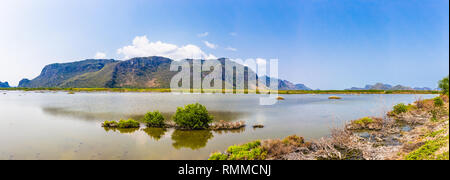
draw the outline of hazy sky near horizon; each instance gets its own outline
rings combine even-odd
[[[23,78],[36,78],[45,65],[94,58],[124,59],[136,56],[163,55],[174,58],[180,58],[184,56],[210,58],[218,57],[279,59],[279,77],[296,83],[303,83],[312,88],[329,89],[342,89],[380,82],[396,85],[437,87],[437,81],[449,74],[449,0],[443,0],[298,0],[163,0],[38,0],[0,0],[0,81],[6,81],[15,86]]]

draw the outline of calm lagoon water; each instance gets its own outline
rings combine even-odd
[[[343,100],[328,100],[329,95],[281,95],[287,99],[272,106],[259,106],[259,95],[194,94],[176,95],[168,93],[78,93],[70,95],[65,92],[38,92],[0,91],[0,159],[207,159],[211,152],[222,151],[231,145],[243,143],[257,139],[282,138],[289,135],[296,134],[309,139],[316,139],[328,135],[331,128],[340,127],[347,121],[366,116],[382,116],[396,103],[413,103],[418,97],[431,98],[436,95],[339,95]],[[100,124],[105,120],[115,120],[131,118],[141,119],[147,111],[159,110],[169,119],[177,107],[196,102],[204,104],[217,120],[234,121],[245,121],[248,126],[244,129],[233,131],[182,131],[171,129],[148,128],[120,130],[103,129]],[[250,126],[257,123],[264,124],[266,128],[260,129],[254,129]]]

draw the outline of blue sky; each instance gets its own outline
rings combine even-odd
[[[208,56],[236,58],[252,58],[279,59],[279,77],[297,83],[303,83],[312,88],[329,89],[341,89],[380,82],[398,85],[436,87],[437,81],[449,74],[449,0],[307,0],[303,1],[285,0],[221,0],[127,0],[43,0],[39,1],[27,0],[1,0],[0,5],[0,81],[8,81],[15,86],[21,78],[35,78],[46,64],[58,62],[66,62],[97,57],[123,59],[127,56],[138,55],[144,53],[133,51],[133,40],[140,37],[146,48],[175,46],[181,50],[188,49]],[[127,46],[132,48],[118,53],[118,49],[126,49]]]

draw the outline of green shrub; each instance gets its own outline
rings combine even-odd
[[[120,120],[118,123],[118,128],[138,128],[140,127],[140,123],[139,122],[132,119],[128,119],[130,120]]]
[[[162,128],[148,127],[142,130],[153,139],[157,141],[158,141],[166,134],[167,130],[167,129]]]
[[[372,123],[375,121],[371,118],[369,117],[365,117],[363,118],[362,118],[353,122],[353,123],[358,124],[364,125],[367,124]]]
[[[230,146],[227,151],[230,155],[228,160],[264,160],[266,156],[267,153],[262,149],[260,141],[255,141],[242,145],[238,145]]]
[[[102,126],[105,127],[118,127],[118,123],[115,121],[106,121],[104,122],[103,122]]]
[[[228,158],[228,156],[224,154],[220,153],[213,153],[209,158],[208,160],[227,160]]]
[[[205,147],[210,139],[214,137],[213,133],[211,131],[207,130],[180,130],[176,129],[175,132],[174,130],[171,137],[173,141],[172,145],[175,149],[188,148],[195,150],[200,149]]]
[[[399,114],[404,113],[408,111],[408,106],[404,105],[406,104],[401,103],[396,105],[392,108],[395,109],[392,111],[396,114]]]
[[[160,127],[164,126],[164,120],[165,120],[161,113],[159,111],[156,111],[152,112],[148,112],[144,117],[144,122],[146,123],[147,127]]]
[[[438,97],[434,98],[434,105],[437,107],[441,107],[445,104],[444,103],[441,97]]]
[[[209,123],[211,123],[213,119],[213,117],[209,115],[208,111],[207,111],[206,107],[198,103],[194,104],[187,105],[183,108],[179,106],[173,118],[175,123],[179,126],[183,128],[192,129],[205,129],[209,127]]]
[[[439,87],[442,91],[442,93],[448,95],[449,93],[449,78],[448,76],[446,77],[440,81],[439,82]]]
[[[282,142],[286,145],[290,145],[294,146],[299,147],[305,143],[305,141],[303,137],[300,137],[296,135],[292,135],[290,136],[289,136],[282,140]]]
[[[443,134],[441,133],[445,132],[443,128],[442,130],[438,130],[438,131],[431,132],[425,135],[425,137],[432,137],[433,138],[437,136],[438,135]]]

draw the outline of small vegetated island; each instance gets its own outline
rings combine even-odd
[[[351,121],[343,129],[333,129],[330,137],[326,137],[310,142],[305,142],[303,138],[293,135],[281,140],[281,139],[258,140],[247,144],[230,146],[225,152],[216,152],[210,155],[209,160],[322,160],[449,160],[449,95],[448,76],[439,82],[439,88],[442,89],[440,96],[432,99],[418,99],[414,104],[398,104],[393,107],[392,111],[388,112],[386,117],[364,117],[360,119]]]
[[[213,116],[210,115],[205,106],[198,103],[193,104],[189,104],[184,107],[178,107],[176,113],[172,116],[173,122],[167,122],[159,111],[149,112],[145,115],[143,120],[147,127],[160,128],[174,128],[180,130],[227,130],[240,129],[245,127],[245,123],[241,121],[242,122],[230,122],[220,121],[213,124]],[[102,123],[102,127],[109,128],[139,128],[140,124],[138,121],[131,119],[127,120],[113,121],[106,121]]]

